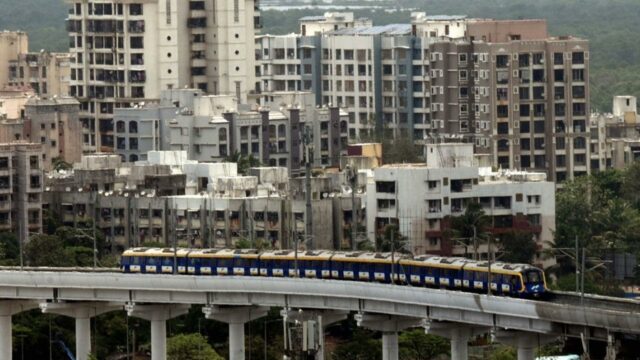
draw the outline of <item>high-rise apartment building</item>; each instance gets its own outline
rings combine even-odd
[[[163,90],[161,103],[137,108],[116,110],[114,117],[116,124],[115,134],[116,152],[126,161],[147,160],[147,152],[154,150],[186,151],[189,159],[204,162],[221,162],[236,153],[242,156],[252,156],[264,165],[284,167],[292,174],[297,175],[304,169],[304,137],[308,127],[310,145],[314,148],[311,162],[314,167],[328,166],[339,167],[340,156],[345,153],[347,146],[347,114],[337,107],[316,107],[314,94],[302,92],[287,92],[273,93],[269,102],[263,106],[242,104],[238,105],[230,95],[206,95],[197,89]]]
[[[42,146],[37,144],[18,142],[0,144],[0,232],[9,231],[17,235],[20,242],[24,243],[28,241],[30,234],[42,233],[42,208],[43,174],[41,163]]]
[[[374,130],[387,136],[412,137],[417,144],[424,143],[428,137],[453,135],[475,142],[477,153],[486,154],[491,166],[516,169],[531,169],[548,172],[548,179],[559,182],[590,172],[587,120],[589,112],[589,41],[567,36],[549,37],[545,20],[510,20],[468,19],[463,16],[428,16],[423,13],[412,13],[411,23],[381,26],[346,27],[309,36],[295,35],[259,37],[256,41],[258,66],[256,71],[263,100],[268,99],[272,91],[295,89],[315,92],[318,103],[337,105],[349,114],[349,138],[351,142],[369,139]]]
[[[28,44],[29,46],[28,35],[24,32],[1,31],[0,34],[0,87],[1,87],[8,83],[10,78],[9,71],[10,64],[18,60],[20,54],[28,53]]]
[[[67,25],[70,37],[70,51],[75,59],[71,72],[70,94],[79,98],[82,104],[81,120],[91,136],[84,145],[84,151],[113,151],[113,108],[126,108],[138,103],[159,98],[161,90],[186,87],[199,88],[213,94],[229,94],[237,98],[239,102],[245,102],[249,91],[254,87],[253,43],[254,29],[260,25],[257,4],[254,0],[211,2],[202,0],[132,1],[79,1],[67,0],[71,7]]]
[[[8,69],[1,69],[0,72],[9,70],[9,76],[7,84],[9,87],[20,88],[30,87],[37,95],[44,96],[67,96],[69,92],[69,88],[71,57],[69,53],[52,53],[45,51],[34,53],[22,53],[18,55],[17,59],[10,61]]]

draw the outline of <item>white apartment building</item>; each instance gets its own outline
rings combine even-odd
[[[347,150],[347,114],[336,107],[317,107],[312,93],[294,92],[274,93],[264,106],[237,104],[231,95],[205,95],[198,89],[164,90],[160,104],[151,104],[138,108],[117,110],[115,114],[116,132],[115,137],[116,151],[126,161],[146,160],[146,152],[153,150],[182,150],[187,152],[189,159],[204,162],[220,162],[236,152],[243,156],[251,155],[264,165],[285,167],[293,174],[298,174],[303,169],[304,153],[303,137],[307,126],[312,136],[310,143],[314,150],[312,162],[315,167],[326,166],[338,167],[340,155]]]
[[[590,145],[591,155],[590,159],[592,171],[597,171],[609,168],[621,169],[629,165],[634,161],[640,159],[640,134],[637,129],[640,124],[637,107],[637,98],[634,96],[615,96],[613,99],[613,109],[612,113],[592,113],[590,119]]]
[[[80,1],[67,0],[71,7],[67,25],[70,37],[70,51],[75,59],[71,72],[70,94],[81,99],[83,113],[82,122],[92,135],[85,145],[85,151],[113,151],[113,112],[115,108],[126,108],[142,102],[158,99],[162,90],[187,87],[200,89],[213,94],[226,94],[234,96],[238,102],[246,102],[249,90],[254,86],[253,42],[254,30],[259,23],[259,18],[254,0],[238,1],[207,2],[203,0],[133,1]]]
[[[449,231],[452,217],[462,215],[470,202],[478,202],[491,220],[490,231],[497,240],[501,233],[511,230],[521,230],[531,232],[541,252],[552,239],[555,226],[555,185],[547,180],[545,174],[514,171],[493,172],[490,168],[480,168],[474,165],[472,144],[428,144],[427,148],[428,160],[427,164],[411,164],[387,165],[373,170],[373,178],[368,181],[366,199],[368,236],[372,242],[387,224],[396,224],[401,234],[407,237],[410,251],[416,254],[432,253],[446,255],[462,255],[466,250],[452,239]],[[545,261],[539,254],[533,261],[540,264]],[[479,248],[481,253],[487,253],[487,244]]]
[[[307,16],[300,19],[300,34],[303,36],[309,36],[317,34],[321,34],[345,28],[369,27],[373,25],[371,20],[367,18],[355,18],[353,13],[349,12],[327,12],[322,15],[316,16]]]

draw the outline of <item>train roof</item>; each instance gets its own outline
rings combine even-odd
[[[153,256],[160,257],[171,257],[175,255],[180,256],[185,256],[191,252],[191,249],[184,249],[178,248],[175,252],[173,248],[133,248],[127,250],[123,252],[122,256],[138,256],[149,257]]]
[[[329,260],[334,253],[334,252],[326,250],[307,250],[305,251],[298,251],[297,259],[302,261],[307,260],[321,260],[319,261]],[[295,250],[280,250],[278,251],[273,251],[263,252],[260,257],[260,259],[269,260],[294,260],[296,256]]]
[[[260,254],[259,250],[251,249],[197,249],[189,252],[189,257],[194,258],[236,258],[236,257],[253,259],[257,258]]]

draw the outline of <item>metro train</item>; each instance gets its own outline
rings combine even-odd
[[[251,276],[274,277],[301,277],[318,279],[390,283],[473,292],[486,293],[490,285],[492,294],[525,298],[540,298],[548,294],[544,272],[539,268],[526,264],[492,263],[489,269],[488,261],[475,261],[464,258],[427,255],[412,256],[401,254],[362,252],[319,251],[301,251],[296,255],[293,250],[270,251],[219,249],[185,249],[155,248],[133,248],[125,251],[121,257],[121,270],[125,273],[164,274],[180,274],[206,276]]]

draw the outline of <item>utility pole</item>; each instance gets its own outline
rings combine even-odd
[[[311,158],[313,155],[313,146],[312,144],[313,138],[310,126],[305,126],[303,136],[303,140],[305,148],[305,166],[306,208],[306,217],[305,221],[306,229],[306,238],[309,239],[309,248],[312,250],[316,249],[312,235],[312,214],[311,191]]]
[[[395,280],[394,261],[395,263],[394,254],[395,250],[394,245],[394,240],[395,234],[392,227],[390,236],[391,244],[391,284],[395,284]]]
[[[487,291],[487,295],[491,295],[491,288],[492,274],[491,270],[492,260],[492,236],[491,234],[488,238],[488,281],[487,283],[488,287]]]
[[[578,237],[576,234],[575,239],[575,262],[576,266],[575,273],[575,292],[577,293],[579,290],[579,274],[580,270],[579,253],[579,246]]]
[[[474,225],[472,225],[473,229],[473,236],[474,254],[474,260],[478,261],[479,260],[478,253],[478,246],[477,241],[476,226]]]
[[[350,166],[348,167],[349,173],[349,178],[352,190],[351,198],[352,202],[352,216],[351,247],[352,251],[357,251],[357,240],[356,242],[357,237],[358,221],[359,219],[358,214],[358,210],[356,206],[356,198],[355,196],[357,184],[357,171],[354,167]]]
[[[96,226],[96,222],[98,221],[100,213],[100,196],[101,195],[96,192],[94,192],[96,197],[94,204],[94,216],[92,220],[93,243],[93,268],[96,269],[97,267],[97,256],[98,248],[97,250]]]

